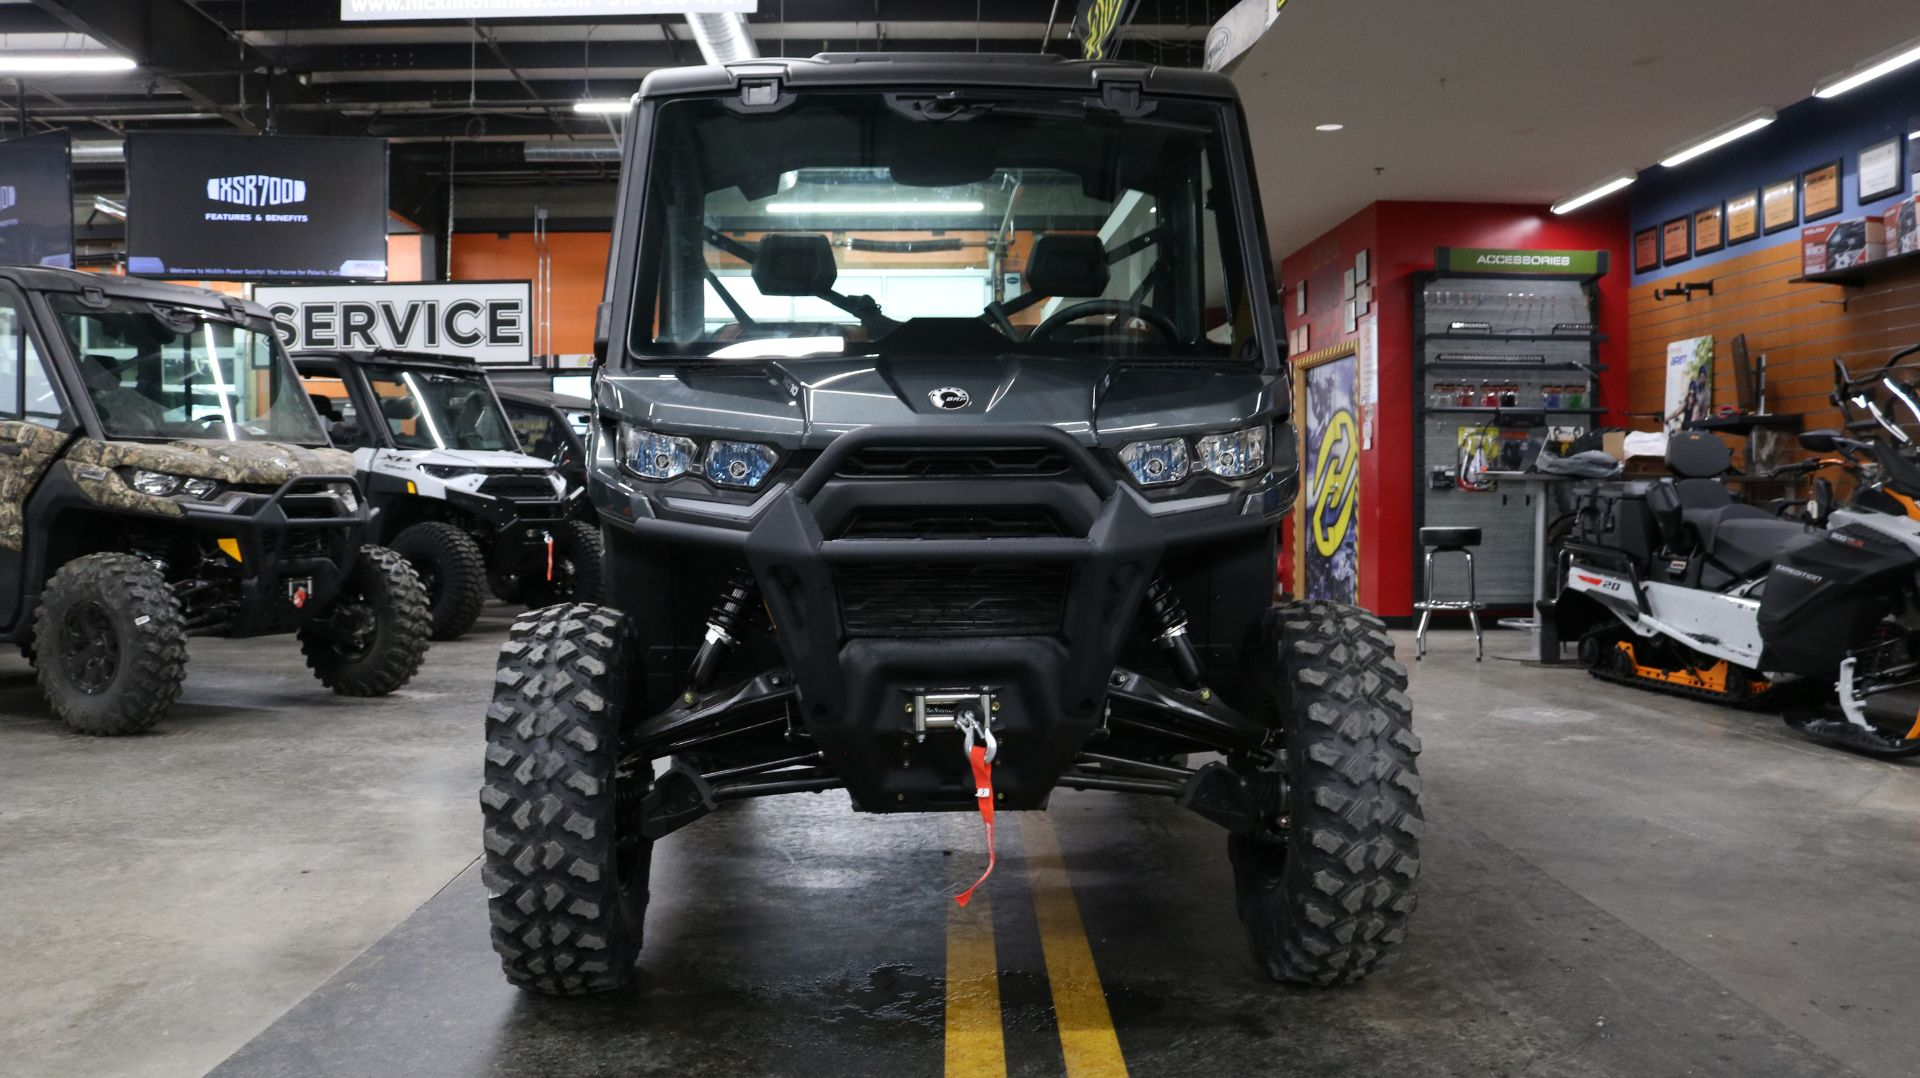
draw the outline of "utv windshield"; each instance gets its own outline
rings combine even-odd
[[[409,368],[395,365],[367,364],[364,370],[396,447],[406,449],[444,449],[518,452],[519,446],[485,375],[438,368]]]
[[[328,444],[315,412],[272,330],[248,328],[211,311],[125,299],[109,299],[104,306],[89,305],[76,295],[54,295],[50,301],[108,437],[279,441],[310,445]]]
[[[1152,100],[1144,116],[1124,117],[1078,101],[1002,96],[815,93],[770,114],[742,112],[719,100],[671,100],[656,115],[632,347],[636,355],[730,358],[847,354],[1028,355],[1209,358],[1252,357],[1252,322],[1230,186],[1220,105]]]

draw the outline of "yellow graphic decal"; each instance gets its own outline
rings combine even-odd
[[[1315,548],[1322,557],[1331,557],[1338,551],[1352,523],[1357,487],[1358,443],[1355,433],[1355,422],[1351,411],[1341,410],[1331,417],[1316,450],[1317,459],[1314,483],[1317,493],[1310,513]]]

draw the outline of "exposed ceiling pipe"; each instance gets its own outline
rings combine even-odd
[[[88,165],[107,164],[119,164],[124,162],[124,142],[117,140],[76,140],[71,145],[71,158],[74,164]]]
[[[758,58],[759,53],[742,14],[735,12],[716,13],[688,13],[686,17],[688,26],[705,61],[711,65]]]
[[[523,148],[524,158],[527,162],[618,162],[620,158],[619,147],[609,144],[593,145],[548,143],[550,144],[528,144]]]

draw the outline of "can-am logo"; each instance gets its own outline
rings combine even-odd
[[[242,175],[210,178],[206,181],[206,194],[209,199],[230,204],[252,207],[287,205],[306,201],[307,186],[304,180],[261,175]]]

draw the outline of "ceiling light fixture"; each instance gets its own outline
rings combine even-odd
[[[42,53],[20,53],[0,52],[0,73],[39,74],[83,74],[120,72],[132,70],[137,66],[133,60],[111,53],[75,50],[64,52]]]
[[[580,114],[621,114],[627,112],[630,106],[630,101],[626,99],[588,99],[576,101],[573,106],[573,112]]]
[[[1336,132],[1344,129],[1345,124],[1337,123],[1323,123],[1315,126],[1315,130],[1321,132]]]
[[[1662,166],[1671,168],[1677,166],[1772,124],[1777,117],[1772,109],[1761,109],[1746,115],[1733,123],[1698,141],[1673,151],[1659,161]]]
[[[1850,73],[1816,86],[1813,93],[1818,98],[1832,98],[1914,62],[1920,59],[1920,38],[1896,47],[1894,50],[1868,61]]]
[[[1637,177],[1637,173],[1629,171],[1573,196],[1551,207],[1551,212],[1557,215],[1570,212],[1624,188],[1633,183]]]
[[[823,202],[790,201],[767,203],[764,211],[769,214],[820,214],[843,213],[880,214],[962,214],[983,212],[984,204],[979,201],[923,202],[905,201],[827,201]]]

